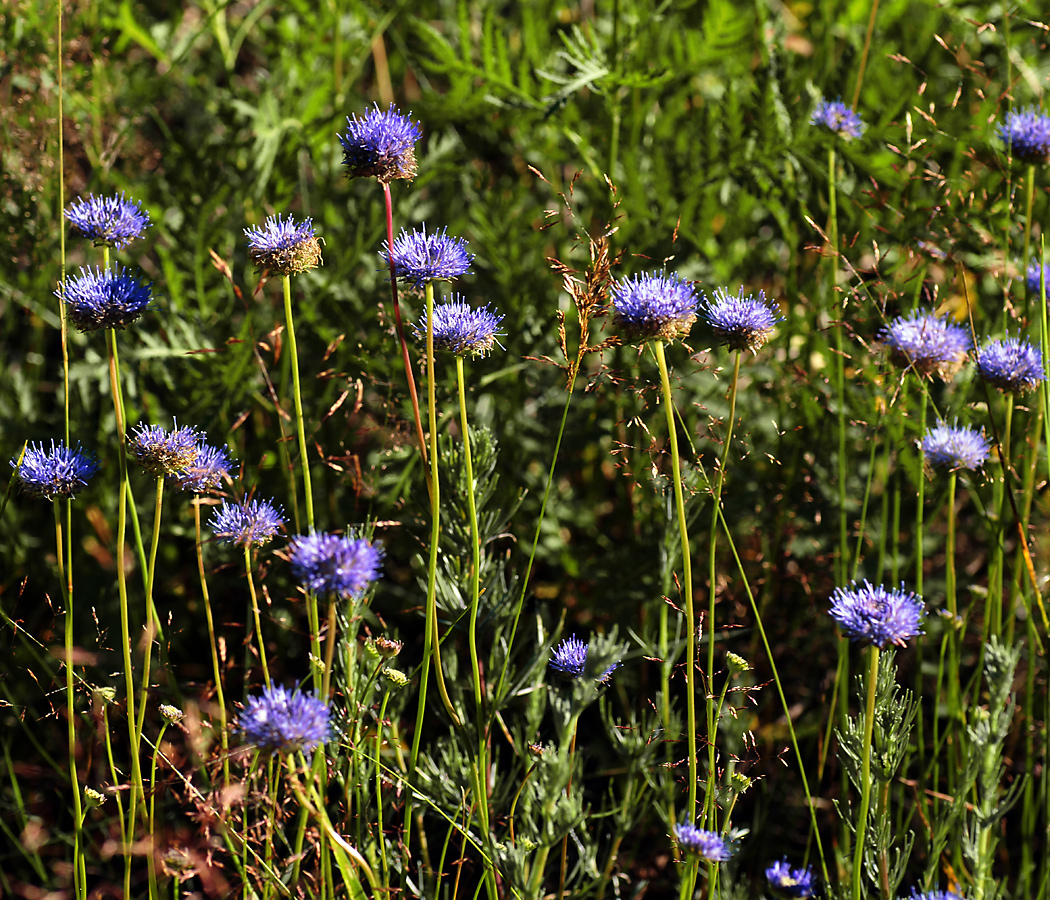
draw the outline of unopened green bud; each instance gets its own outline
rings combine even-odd
[[[737,674],[748,671],[752,668],[744,658],[733,652],[729,651],[727,654],[727,662],[729,670],[731,674]]]
[[[116,689],[112,687],[95,687],[94,690],[95,695],[101,700],[106,703],[111,703],[115,701],[116,695]]]
[[[533,841],[526,837],[519,837],[517,841],[517,847],[527,852],[530,852],[536,849],[538,845]]]
[[[176,723],[180,721],[184,718],[184,714],[182,710],[170,704],[160,704],[159,709],[162,716],[170,723]]]
[[[95,808],[100,806],[106,801],[106,797],[103,793],[87,786],[84,790],[84,797],[86,805],[90,808]]]
[[[730,786],[733,791],[738,794],[742,794],[746,792],[753,783],[753,780],[739,772],[733,772],[730,777]]]
[[[390,684],[394,688],[402,688],[408,685],[410,679],[407,675],[399,670],[391,668],[384,668],[381,674]]]

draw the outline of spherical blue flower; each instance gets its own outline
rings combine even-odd
[[[141,235],[150,224],[149,216],[137,201],[126,199],[123,193],[107,197],[96,197],[92,194],[87,199],[78,198],[64,211],[64,215],[82,235],[92,240],[96,246],[105,245],[120,249]]]
[[[948,890],[937,890],[921,893],[912,888],[909,900],[964,900],[963,896],[952,891]]]
[[[921,445],[927,464],[933,469],[942,468],[954,471],[961,469],[975,470],[983,466],[990,452],[990,445],[982,433],[974,429],[955,425],[942,424],[931,428],[922,440]]]
[[[243,229],[249,244],[249,256],[257,270],[285,276],[297,274],[317,266],[321,260],[321,247],[310,217],[298,223],[290,215],[283,219],[279,216],[271,216],[266,219],[262,228],[255,227]]]
[[[290,548],[293,571],[300,584],[313,593],[333,592],[348,598],[359,598],[378,576],[382,557],[382,550],[362,538],[324,533],[295,536]]]
[[[104,328],[123,328],[138,319],[149,306],[151,299],[151,284],[142,284],[124,268],[97,269],[93,270],[80,268],[81,275],[70,280],[54,294],[65,302],[69,319],[80,332],[89,332]]]
[[[1022,337],[1008,337],[1002,340],[991,340],[980,352],[977,363],[977,371],[981,378],[1001,391],[1014,394],[1021,394],[1032,390],[1045,379],[1042,353]]]
[[[1038,294],[1041,290],[1041,286],[1043,279],[1043,270],[1047,269],[1045,278],[1048,294],[1050,294],[1050,268],[1038,263],[1032,263],[1029,267],[1026,274],[1026,285],[1029,291]]]
[[[895,364],[905,368],[912,368],[921,375],[933,375],[944,380],[952,378],[962,366],[972,345],[968,330],[964,327],[953,324],[945,318],[928,313],[915,312],[910,315],[898,317],[891,322],[884,333],[884,340],[890,350],[891,358]]]
[[[486,306],[475,309],[456,295],[452,298],[434,306],[433,340],[435,349],[450,351],[460,356],[469,354],[483,355],[491,350],[496,338],[497,330],[503,319],[502,315],[493,312]],[[414,327],[418,337],[425,339],[427,331],[427,322],[425,313]]]
[[[249,697],[239,721],[239,728],[246,741],[265,751],[276,752],[309,752],[330,739],[330,714],[327,705],[316,696],[288,690],[281,686],[266,687],[260,697]]]
[[[792,868],[786,859],[771,864],[764,872],[771,890],[779,897],[803,900],[814,896],[816,888],[812,868],[808,866],[804,868]]]
[[[214,513],[209,524],[216,536],[227,543],[243,546],[261,545],[267,543],[276,536],[284,521],[282,508],[264,500],[253,500],[242,504],[225,501]]]
[[[72,497],[79,488],[86,486],[89,479],[98,471],[99,467],[95,459],[83,451],[79,444],[75,448],[67,448],[62,441],[52,440],[48,451],[42,443],[36,446],[31,444],[27,447],[20,463],[16,457],[9,462],[16,471],[16,476],[20,489],[27,495],[51,500],[61,497]]]
[[[218,448],[198,440],[196,458],[188,467],[179,472],[170,474],[166,477],[166,484],[180,491],[199,494],[216,491],[232,467],[226,447]]]
[[[880,586],[873,586],[865,580],[846,588],[837,588],[832,596],[832,605],[829,612],[850,639],[884,648],[890,644],[904,645],[908,639],[922,633],[921,627],[924,616],[922,599],[915,594],[904,590],[902,585],[899,589],[890,589]]]
[[[392,106],[383,112],[376,106],[359,119],[355,116],[347,118],[347,132],[338,136],[344,152],[343,164],[347,167],[348,177],[376,177],[381,183],[388,184],[395,179],[412,179],[416,173],[415,143],[421,136],[419,126]]]
[[[698,295],[692,284],[679,278],[676,274],[664,275],[655,272],[636,276],[614,283],[611,288],[616,324],[630,342],[644,342],[655,339],[668,341],[688,335],[691,326],[696,318]]]
[[[556,647],[552,649],[552,657],[548,664],[551,671],[566,679],[573,680],[580,678],[584,674],[588,652],[588,645],[574,636],[564,640]]]
[[[194,463],[197,457],[199,436],[198,432],[190,427],[176,427],[170,432],[157,425],[147,425],[140,423],[135,428],[128,441],[128,454],[149,473],[158,477],[175,474],[184,470]]]
[[[722,289],[716,289],[713,299],[701,305],[701,314],[710,326],[720,344],[728,349],[736,351],[749,350],[755,352],[766,343],[775,324],[781,318],[776,308],[767,301],[764,292],[760,291],[757,297],[750,295],[745,297],[742,286],[737,297]]]
[[[713,862],[720,862],[728,860],[731,855],[730,849],[725,841],[717,832],[701,829],[692,824],[684,823],[675,826],[675,838],[682,851],[689,854],[694,854],[705,860]]]
[[[811,117],[811,124],[822,128],[846,140],[856,139],[862,135],[865,126],[858,114],[839,100],[828,102],[822,98],[818,103]]]
[[[451,280],[468,272],[473,255],[468,252],[466,241],[460,238],[449,237],[444,229],[439,233],[427,234],[425,224],[419,230],[410,232],[402,231],[391,247],[384,241],[383,259],[393,258],[396,276],[421,289],[430,281],[441,280]]]
[[[1025,162],[1046,162],[1050,156],[1050,118],[1032,107],[1022,111],[1011,111],[1006,115],[1006,120],[997,127],[997,134],[1006,146],[1007,151],[1017,160]]]

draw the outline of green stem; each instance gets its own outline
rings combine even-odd
[[[830,262],[829,309],[833,309],[834,364],[835,390],[837,395],[836,412],[837,425],[839,541],[838,583],[845,584],[850,570],[849,558],[847,511],[846,507],[848,462],[846,456],[846,404],[842,326],[842,312],[837,293],[839,240],[837,218],[837,166],[835,145],[831,143],[828,148],[828,188],[829,210],[828,233],[831,250]]]
[[[869,650],[870,660],[861,765],[861,799],[856,826],[852,879],[852,900],[864,900],[862,889],[863,860],[866,837],[868,812],[870,801],[871,784],[870,779],[871,747],[873,735],[878,674],[879,648],[873,644]]]
[[[735,422],[735,412],[742,351],[735,352],[734,365],[729,394],[729,415],[714,493],[708,555],[709,603],[707,627],[707,668],[708,694],[711,694],[714,669],[715,645],[715,611],[717,572],[717,558],[716,551],[718,523],[721,512],[721,500],[730,453]],[[707,796],[705,800],[706,827],[710,830],[717,830],[717,807],[715,803],[715,791],[717,779],[715,760],[715,749],[717,724],[712,704],[708,699],[707,704],[708,761]]]
[[[1023,263],[1022,282],[1026,276],[1030,262],[1030,252],[1032,225],[1032,217],[1034,197],[1035,163],[1029,163],[1026,168],[1026,208],[1025,223],[1024,228]],[[1030,291],[1024,290],[1025,308],[1024,322],[1028,323],[1030,312]]]
[[[152,647],[155,635],[153,604],[153,591],[155,579],[156,561],[159,542],[164,486],[164,476],[156,478],[154,519],[151,540],[146,589],[144,651],[144,659],[137,727],[140,736],[143,732],[145,715],[150,686]]]
[[[308,448],[306,440],[304,419],[302,405],[301,389],[296,340],[294,326],[289,275],[283,275],[282,280],[285,318],[293,383],[293,391],[299,448],[305,495],[305,507],[308,531],[314,530],[314,514]]]
[[[669,374],[662,340],[652,341],[652,348],[659,368],[668,430],[668,437],[672,458],[672,471],[683,566],[682,603],[685,611],[687,639],[686,662],[687,697],[687,747],[689,771],[687,816],[685,821],[692,823],[696,816],[697,789],[696,660],[697,655],[695,618],[693,602],[691,555],[677,438],[677,432]],[[711,585],[712,599],[714,594],[714,581]],[[715,504],[717,508],[718,498],[716,493]],[[710,737],[710,713],[708,720]]]
[[[862,85],[869,53],[880,0],[872,0],[871,10],[864,43],[858,69],[858,73],[852,101],[852,109],[856,110],[859,102]]]
[[[949,625],[947,631],[949,638],[949,673],[959,673],[958,648],[958,632],[956,626],[957,612],[957,591],[955,561],[956,517],[955,511],[957,483],[957,472],[953,470],[949,475],[948,504],[947,508],[946,565],[946,601],[949,614]],[[960,714],[959,678],[952,675],[948,679],[948,706],[949,718],[952,723],[956,722]]]
[[[915,583],[915,593],[922,597],[924,577],[924,515],[925,473],[922,467],[923,461],[921,447],[918,451],[919,463],[919,474],[917,490],[917,499],[915,533],[915,556],[916,560]],[[920,438],[925,435],[926,429],[928,402],[928,395],[925,384],[921,384],[920,396],[919,429]]]
[[[389,871],[383,827],[382,772],[381,763],[381,755],[383,726],[387,706],[391,691],[387,688],[382,701],[377,722],[375,746],[375,768],[377,819],[377,839],[380,849],[382,884],[385,890],[389,883]]]
[[[253,569],[251,559],[250,544],[244,543],[244,560],[246,575],[250,593],[256,635],[264,678],[267,687],[271,686],[271,680],[268,667],[264,636],[262,630],[261,617],[253,575]],[[322,693],[322,699],[327,699],[327,693]],[[325,675],[327,678],[327,669]]]

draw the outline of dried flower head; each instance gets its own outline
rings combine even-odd
[[[921,627],[924,616],[922,600],[914,593],[905,591],[902,587],[888,589],[882,586],[874,586],[866,581],[855,583],[848,588],[838,587],[832,595],[831,615],[850,639],[884,648],[890,644],[905,645],[908,639],[922,633]]]
[[[588,652],[588,645],[574,635],[562,641],[557,647],[552,649],[552,657],[548,664],[550,670],[564,679],[573,680],[580,678],[584,674]]]
[[[722,289],[716,289],[714,298],[701,306],[701,314],[710,326],[720,344],[728,349],[735,351],[749,350],[755,352],[767,342],[774,326],[781,318],[776,308],[766,298],[764,292],[760,291],[757,297],[745,294],[742,286],[738,295],[734,296]]]
[[[321,261],[321,245],[313,227],[311,217],[297,223],[289,214],[284,220],[279,216],[269,216],[261,228],[254,227],[243,229],[249,244],[249,256],[257,270],[284,276],[295,275],[318,266]]]
[[[981,378],[1004,393],[1021,394],[1035,389],[1045,378],[1042,353],[1025,339],[1018,337],[1008,337],[1001,340],[990,340],[980,352],[977,361],[977,371]]]
[[[89,479],[100,469],[94,458],[83,451],[79,444],[74,448],[67,448],[62,441],[51,440],[50,450],[46,450],[43,444],[28,446],[20,462],[15,457],[9,462],[16,471],[16,478],[21,491],[30,496],[51,500],[62,497],[72,498],[77,490],[87,485]]]
[[[159,704],[159,711],[166,720],[171,723],[176,723],[180,721],[185,717],[185,713],[176,706],[168,704]]]
[[[695,855],[705,860],[713,862],[720,862],[728,860],[731,854],[728,844],[717,832],[701,829],[692,824],[685,823],[675,826],[675,838],[681,850],[685,853]]]
[[[926,463],[933,469],[945,469],[956,471],[961,469],[976,470],[983,466],[990,453],[990,446],[983,433],[975,429],[954,425],[943,424],[932,427],[923,438],[921,445]]]
[[[839,100],[833,101],[828,101],[821,99],[818,103],[811,117],[810,123],[846,140],[858,139],[862,135],[865,127],[863,122],[856,112]]]
[[[910,315],[896,318],[888,326],[883,336],[895,364],[904,368],[912,368],[921,375],[938,377],[943,380],[950,380],[961,368],[972,345],[968,329],[950,322],[946,318],[927,313],[914,312]]]
[[[403,647],[402,641],[383,637],[378,637],[374,639],[373,644],[380,658],[388,659],[396,657],[401,651]]]
[[[1050,158],[1050,118],[1033,107],[1024,110],[1008,112],[1005,121],[997,126],[997,135],[1006,146],[1007,152],[1017,160],[1028,163],[1045,162]]]
[[[330,714],[327,705],[316,696],[299,692],[298,688],[290,691],[282,686],[264,688],[261,696],[249,697],[239,721],[239,728],[246,741],[257,746],[260,750],[272,752],[309,752],[329,740],[330,730]]]
[[[283,509],[266,500],[252,500],[242,504],[225,501],[214,513],[209,524],[211,529],[216,536],[225,542],[241,546],[259,546],[269,542],[275,537],[284,523]]]
[[[427,282],[439,280],[450,281],[468,272],[473,256],[467,249],[467,242],[460,238],[448,236],[446,231],[427,233],[425,223],[419,230],[403,231],[394,241],[392,247],[384,241],[383,260],[393,259],[396,277],[421,290]]]
[[[628,341],[641,343],[656,339],[668,341],[687,336],[696,317],[699,298],[696,290],[691,283],[681,279],[675,274],[665,275],[656,272],[623,279],[612,284],[611,289],[616,324]]]
[[[434,306],[433,337],[435,349],[450,351],[458,356],[475,355],[486,355],[496,343],[497,331],[504,317],[484,306],[475,309],[456,295],[452,298]],[[427,332],[427,319],[425,313],[414,327],[418,337],[425,339]]]
[[[152,284],[142,284],[124,268],[92,269],[80,269],[81,275],[69,280],[54,293],[65,303],[69,319],[80,332],[90,332],[105,328],[122,329],[138,319],[150,305]]]
[[[388,184],[395,179],[412,179],[417,169],[414,144],[422,135],[419,126],[392,106],[382,112],[377,105],[359,118],[355,115],[347,118],[347,131],[338,136],[344,152],[343,163],[346,167],[348,177],[376,177],[380,183]]]
[[[785,899],[794,898],[798,900],[815,896],[816,891],[815,878],[811,867],[794,868],[784,859],[771,865],[765,870],[765,875],[771,890],[777,896]]]
[[[190,493],[208,493],[217,490],[232,467],[226,447],[218,448],[199,440],[197,444],[197,454],[193,462],[183,470],[167,476],[166,484],[177,490]]]
[[[116,249],[121,249],[133,240],[139,238],[150,224],[150,218],[137,201],[128,199],[122,194],[99,198],[93,195],[75,200],[64,212],[65,217],[79,233],[93,241],[96,246],[110,246]]]
[[[139,423],[128,440],[128,454],[150,474],[159,477],[176,474],[185,470],[196,461],[200,436],[196,430],[190,427],[175,427],[170,432],[159,426]]]
[[[300,584],[310,591],[316,593],[333,592],[342,596],[356,599],[362,596],[378,575],[383,551],[362,538],[323,533],[294,537],[290,548],[293,571]]]

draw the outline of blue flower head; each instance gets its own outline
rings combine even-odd
[[[1041,289],[1041,283],[1043,279],[1043,270],[1047,269],[1045,278],[1048,294],[1050,294],[1050,268],[1039,263],[1032,263],[1029,267],[1026,274],[1026,285],[1029,291],[1038,294]]]
[[[138,319],[149,306],[151,299],[151,284],[142,284],[124,268],[94,269],[80,269],[81,275],[71,279],[55,293],[65,303],[69,319],[80,332],[90,332],[105,328],[122,329]]]
[[[100,469],[94,458],[83,451],[79,444],[74,448],[67,448],[62,441],[51,440],[49,451],[41,444],[35,446],[31,444],[27,447],[20,463],[16,457],[9,462],[16,471],[16,478],[22,492],[30,496],[51,500],[62,497],[72,498],[77,490],[87,485],[89,479]]]
[[[269,216],[261,228],[255,227],[243,229],[249,245],[249,256],[257,270],[285,276],[297,274],[318,266],[321,261],[321,245],[313,227],[311,217],[297,223],[289,214],[284,220],[279,216]]]
[[[614,283],[611,288],[616,324],[630,342],[642,343],[655,339],[670,341],[688,334],[697,314],[698,294],[692,284],[679,278],[676,274],[664,275],[654,272],[635,276]]]
[[[209,524],[215,535],[226,543],[244,546],[259,546],[271,541],[284,523],[283,510],[269,501],[261,500],[253,500],[242,504],[225,501],[213,515]]]
[[[803,868],[792,868],[785,859],[774,863],[765,870],[765,875],[771,890],[774,894],[786,900],[803,900],[814,896],[816,889],[812,868],[808,866]]]
[[[915,594],[900,588],[890,589],[880,586],[873,586],[865,580],[846,588],[837,588],[832,596],[832,606],[828,612],[850,639],[884,648],[891,644],[904,646],[908,639],[922,633],[921,627],[924,616],[922,600]]]
[[[562,641],[557,647],[552,649],[552,657],[548,664],[550,670],[560,677],[569,680],[576,680],[584,674],[588,652],[588,645],[574,635]]]
[[[1028,163],[1045,162],[1050,158],[1050,118],[1033,107],[1021,111],[1009,111],[1004,122],[999,124],[997,128],[998,136],[1006,146],[1007,151],[1017,160]]]
[[[955,471],[962,469],[976,470],[983,466],[988,457],[990,450],[989,443],[980,431],[962,426],[942,424],[931,428],[922,440],[921,445],[926,462],[931,468]]]
[[[710,326],[720,344],[733,351],[749,350],[755,352],[767,342],[774,326],[781,318],[776,308],[767,301],[764,292],[760,291],[757,297],[750,295],[745,297],[742,286],[738,295],[734,296],[722,289],[716,289],[713,299],[701,305],[701,314]]]
[[[87,198],[78,198],[64,211],[64,215],[83,236],[91,239],[96,246],[104,245],[119,249],[141,236],[150,223],[149,215],[143,210],[137,201],[126,199],[123,193],[107,197],[96,197],[92,194]]]
[[[450,281],[468,272],[470,264],[474,257],[467,250],[467,242],[463,239],[448,236],[446,230],[427,234],[425,223],[420,229],[412,232],[402,231],[391,247],[384,241],[383,259],[393,258],[395,275],[422,291],[427,282],[438,280]]]
[[[198,442],[200,437],[196,430],[190,427],[175,427],[170,432],[157,425],[146,425],[141,423],[135,427],[128,441],[128,454],[149,473],[158,477],[175,474],[185,470],[195,462],[198,454]]]
[[[497,331],[503,319],[502,315],[493,312],[486,306],[475,309],[456,295],[452,298],[434,306],[433,337],[435,349],[450,351],[461,357],[469,354],[484,355],[490,351],[496,342]],[[425,339],[427,331],[427,321],[425,313],[414,327],[418,337]]]
[[[1042,353],[1025,339],[1018,337],[1008,337],[1002,340],[991,340],[980,352],[977,362],[977,371],[981,378],[1004,393],[1021,394],[1035,389],[1045,378]]]
[[[416,173],[415,142],[422,136],[419,126],[392,106],[381,112],[377,105],[359,119],[356,115],[347,118],[347,131],[338,136],[344,152],[343,163],[346,167],[348,177],[376,177],[380,183],[388,184],[395,179],[412,179]]]
[[[911,368],[921,375],[950,380],[961,368],[972,345],[967,328],[949,322],[947,318],[928,313],[915,312],[910,315],[898,317],[892,321],[884,332],[883,339],[889,348],[892,361],[903,368]]]
[[[330,739],[330,714],[327,705],[315,695],[299,693],[298,689],[290,691],[280,685],[264,689],[261,696],[248,698],[244,711],[240,717],[238,727],[247,742],[255,745],[261,750],[271,752],[310,752]]]
[[[675,838],[680,848],[684,853],[697,856],[702,859],[713,862],[720,862],[728,860],[732,855],[727,843],[717,832],[704,830],[688,823],[684,823],[674,826]]]
[[[913,888],[908,900],[964,900],[963,896],[952,891],[948,890],[936,890],[920,893]]]
[[[820,127],[845,140],[858,139],[863,133],[865,126],[858,114],[839,100],[828,102],[822,98],[818,103],[811,117],[811,124]]]
[[[197,454],[193,462],[183,470],[166,476],[166,484],[180,491],[199,494],[208,493],[217,490],[232,467],[226,447],[218,448],[207,444],[199,440],[197,446]]]
[[[361,597],[379,574],[383,551],[362,538],[324,533],[295,536],[290,548],[293,572],[301,585],[315,594],[331,592],[353,599]]]

